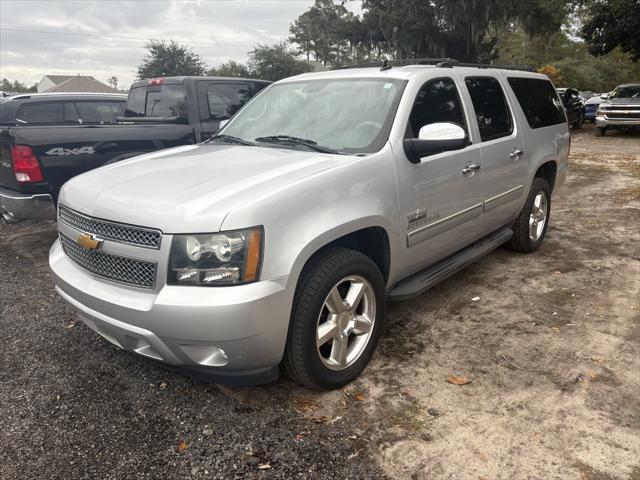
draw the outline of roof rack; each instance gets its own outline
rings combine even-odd
[[[464,67],[468,67],[486,69],[499,69],[514,70],[534,72],[536,71],[532,66],[526,65],[507,65],[471,63],[461,62],[455,59],[449,58],[414,58],[412,59],[406,59],[392,60],[384,59],[382,63],[378,62],[373,62],[360,64],[348,65],[336,67],[332,70],[339,70],[355,68],[379,67],[381,71],[388,70],[395,66],[431,65],[443,68]]]

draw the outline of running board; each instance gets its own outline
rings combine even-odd
[[[512,237],[513,232],[508,226],[496,231],[454,254],[428,267],[396,285],[388,294],[388,299],[392,301],[405,300],[419,295],[462,269],[503,244]]]

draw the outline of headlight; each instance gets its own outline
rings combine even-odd
[[[210,234],[178,235],[174,236],[171,248],[169,269],[167,283],[175,285],[195,285],[208,286],[235,285],[253,282],[258,280],[262,251],[263,232],[260,226],[255,228]]]

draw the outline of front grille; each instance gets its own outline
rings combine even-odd
[[[65,252],[72,260],[85,269],[94,274],[117,282],[145,288],[153,288],[155,284],[156,272],[157,264],[154,262],[134,259],[106,253],[94,250],[88,250],[81,247],[74,241],[65,235],[60,234],[61,243]]]
[[[161,231],[148,228],[135,226],[89,217],[74,211],[60,204],[58,210],[58,215],[60,220],[84,232],[88,233],[95,234],[99,237],[133,245],[157,249],[159,249],[161,243],[162,235]]]
[[[629,113],[613,112],[605,112],[605,115],[607,119],[640,119],[640,111],[636,112]]]

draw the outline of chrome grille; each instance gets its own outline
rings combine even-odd
[[[111,254],[104,253],[96,250],[88,250],[81,247],[74,241],[65,235],[60,234],[61,243],[66,254],[76,263],[85,269],[96,275],[118,282],[145,288],[153,288],[155,284],[156,272],[157,263],[153,262],[129,258]]]
[[[159,249],[161,243],[162,235],[161,231],[148,228],[135,226],[89,217],[74,211],[60,204],[58,210],[58,216],[60,220],[84,232],[94,234],[102,238],[108,239],[124,243],[150,248]]]

